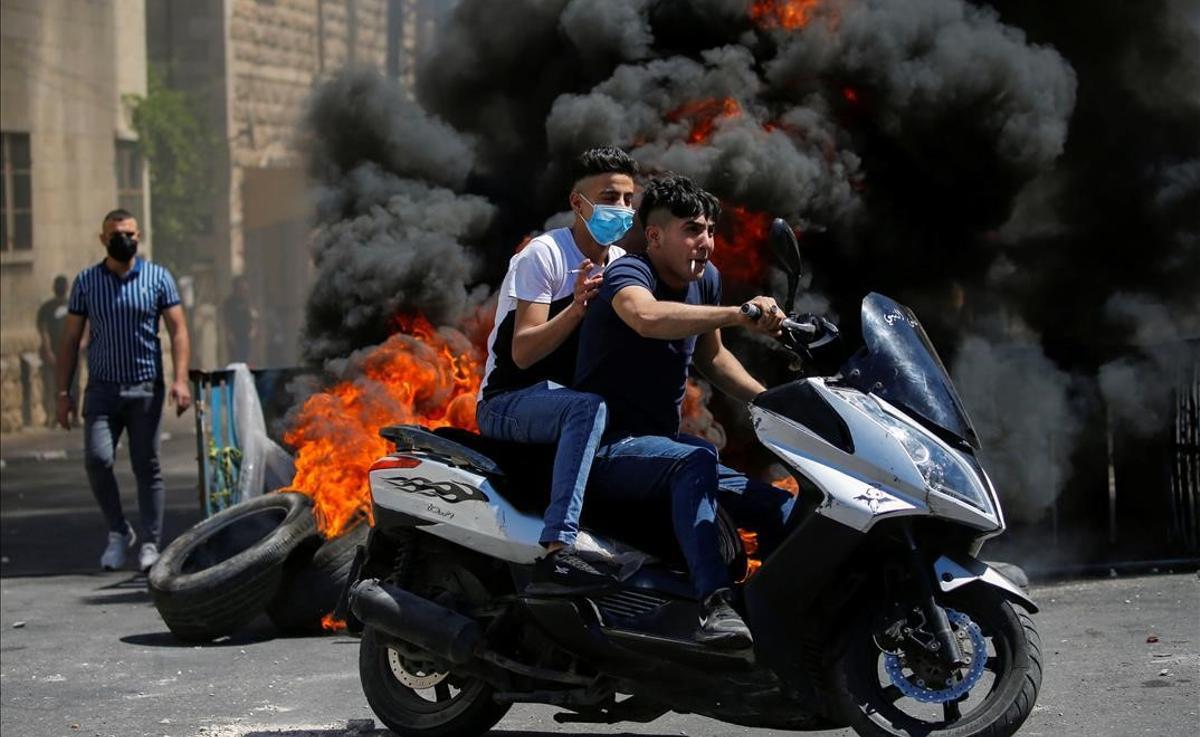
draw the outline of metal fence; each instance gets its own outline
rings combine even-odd
[[[200,510],[206,518],[241,501],[238,482],[240,474],[242,454],[234,420],[234,371],[229,369],[209,371],[191,370],[189,374],[195,400],[195,414],[199,481],[198,488]],[[291,385],[294,378],[311,373],[306,369],[296,368],[260,369],[251,371],[261,404],[269,435],[278,442],[283,443],[279,429],[280,421],[294,403]]]

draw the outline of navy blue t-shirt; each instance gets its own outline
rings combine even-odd
[[[649,258],[641,254],[628,254],[607,266],[599,296],[589,303],[581,328],[574,386],[577,390],[599,394],[608,404],[608,438],[647,435],[673,436],[678,433],[681,405],[697,336],[674,340],[643,338],[617,315],[612,305],[613,298],[622,288],[635,285],[646,288],[660,301],[672,301],[698,305],[719,305],[721,296],[720,277],[715,267],[709,262],[702,277],[682,290],[674,290],[661,282]]]

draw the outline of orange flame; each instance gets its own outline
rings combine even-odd
[[[797,30],[806,26],[813,18],[821,0],[755,0],[749,11],[751,20],[760,26],[766,28],[778,27],[788,30]]]
[[[759,552],[759,544],[756,532],[738,528],[737,532],[741,541],[746,557],[746,567],[742,577],[736,583],[743,583],[747,581],[755,575],[761,567],[762,561],[754,556]]]
[[[670,123],[685,121],[691,126],[686,141],[692,145],[704,143],[710,139],[718,120],[741,115],[741,107],[735,99],[727,97],[725,98],[711,98],[689,102],[667,113],[665,119]]]
[[[761,280],[766,264],[766,246],[771,220],[770,214],[750,210],[743,206],[725,204],[723,208],[723,213],[718,230],[720,239],[714,252],[713,259],[725,279],[756,285]]]
[[[370,515],[368,467],[389,450],[389,443],[377,434],[382,427],[393,424],[419,424],[431,428],[451,426],[475,430],[475,397],[482,379],[478,349],[459,331],[447,327],[437,330],[421,316],[401,316],[396,321],[399,331],[361,359],[360,375],[307,398],[292,428],[285,435],[285,441],[297,449],[292,490],[309,495],[313,500],[319,529],[329,539],[342,533],[362,515]]]
[[[772,482],[772,485],[776,487],[787,491],[793,495],[797,495],[799,492],[799,484],[793,476],[786,476]]]
[[[711,391],[693,379],[688,377],[685,388],[685,394],[682,402],[680,432],[707,440],[719,449],[725,446],[726,438],[723,426],[715,420],[714,416],[707,406]]]
[[[324,630],[332,632],[344,631],[347,627],[346,621],[335,618],[332,611],[321,618],[321,625]]]

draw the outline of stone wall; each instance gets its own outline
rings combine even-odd
[[[314,86],[323,77],[349,64],[385,69],[387,51],[387,0],[279,0],[270,4],[246,0],[234,0],[229,30],[232,92],[232,144],[235,163],[252,167],[294,166],[301,161],[295,142],[306,101]]]
[[[24,419],[36,425],[42,422],[40,381],[28,360],[22,382],[22,354],[37,354],[38,338],[35,317],[39,306],[52,295],[52,282],[59,273],[70,277],[104,257],[104,251],[98,237],[102,215],[117,205],[116,140],[133,140],[128,107],[122,103],[121,95],[146,92],[146,58],[143,29],[144,1],[126,0],[116,3],[69,0],[4,0],[0,5],[0,131],[29,135],[33,226],[33,247],[23,252],[0,252],[0,428],[6,432],[19,428]],[[145,242],[142,251],[151,253],[152,242]]]
[[[0,355],[0,432],[8,433],[18,430],[24,425],[22,408],[23,392],[19,354]]]
[[[257,300],[260,316],[260,344],[252,350],[272,368],[297,360],[300,325],[312,277],[307,236],[312,214],[299,136],[307,102],[315,85],[348,64],[386,71],[388,0],[279,0],[269,4],[247,0],[233,0],[229,32],[231,134],[230,220],[235,234],[231,237],[233,272],[245,275]]]

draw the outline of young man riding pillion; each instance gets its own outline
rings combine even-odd
[[[533,443],[557,443],[549,502],[540,539],[548,554],[536,563],[527,593],[544,594],[572,593],[611,583],[612,577],[573,551],[589,470],[606,425],[606,407],[601,397],[568,389],[575,370],[579,325],[602,284],[604,267],[625,252],[614,244],[629,231],[635,214],[631,207],[638,164],[622,150],[607,147],[587,150],[575,161],[569,204],[576,218],[570,227],[554,229],[536,237],[513,257],[500,289],[495,324],[488,341],[488,360],[477,406],[477,419],[482,435],[503,440]]]

